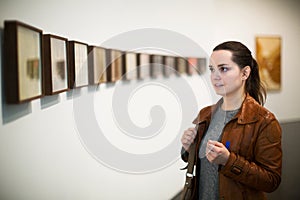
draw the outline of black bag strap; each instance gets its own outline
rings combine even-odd
[[[191,200],[197,198],[196,193],[196,191],[197,189],[195,184],[196,182],[194,174],[195,165],[196,153],[196,144],[198,140],[196,139],[198,136],[198,131],[199,125],[196,125],[197,136],[196,137],[193,143],[190,145],[188,159],[188,163],[187,168],[185,185],[182,192],[181,196],[181,200]]]
[[[196,146],[195,139],[194,141],[191,145],[189,149],[188,161],[188,165],[186,175],[186,183],[185,183],[188,187],[192,185],[191,182],[194,177],[195,160],[196,150]],[[195,126],[197,132],[198,132],[198,128],[199,126],[197,123],[196,128]]]
[[[193,179],[194,175],[195,155],[195,143],[191,144],[189,153],[188,162],[188,166],[186,174],[186,182],[185,184],[189,186],[190,184],[191,186],[190,181]]]

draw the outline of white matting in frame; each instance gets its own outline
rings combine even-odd
[[[9,103],[20,103],[41,97],[43,95],[42,84],[42,55],[41,51],[42,31],[36,28],[18,21],[4,21],[5,26],[4,33],[5,56],[4,77],[5,83],[6,101]]]

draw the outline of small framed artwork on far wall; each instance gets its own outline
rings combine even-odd
[[[198,74],[197,65],[198,67],[198,59],[194,57],[189,57],[187,61],[188,61],[187,72],[188,75],[193,75]]]
[[[259,67],[260,76],[262,81],[265,85],[267,90],[270,91],[276,91],[281,89],[281,37],[279,36],[259,36],[257,37],[256,38],[256,56]]]
[[[165,77],[169,77],[173,74],[175,73],[176,63],[176,57],[172,56],[165,56],[164,59],[164,75]]]
[[[126,80],[132,80],[137,79],[137,74],[138,76],[137,69],[137,54],[134,52],[125,52],[123,55],[124,62],[123,77]]]
[[[89,46],[88,51],[89,51],[88,55],[89,75],[89,84],[93,85],[107,82],[107,60],[106,49],[105,49],[101,47],[93,46]]]
[[[205,73],[207,66],[206,68],[207,61],[206,63],[206,58],[204,57],[200,57],[202,58],[198,58],[198,67],[199,73],[200,75]]]
[[[5,97],[7,103],[20,103],[24,102],[41,97],[43,95],[42,80],[42,30],[21,22],[17,21],[4,21],[4,50],[5,48],[4,57],[4,77]]]
[[[163,55],[151,55],[150,60],[151,58],[151,69],[150,73],[152,78],[157,78],[162,76],[163,74]]]
[[[69,68],[69,86],[71,89],[86,86],[88,85],[88,46],[87,44],[75,41],[70,41],[68,42],[69,46],[68,50],[69,52],[69,56],[68,60]]]
[[[56,35],[47,34],[43,36],[43,65],[44,69],[43,74],[43,80],[45,92],[46,95],[50,95],[59,93],[68,90],[68,80],[67,57],[67,39]]]
[[[199,58],[193,57],[189,57],[187,61],[188,61],[187,71],[188,75],[203,74],[206,70],[206,58]]]
[[[123,60],[122,51],[113,49],[109,49],[107,50],[108,56],[108,61],[109,59],[107,74],[109,83],[110,82],[116,82],[121,79],[121,78],[123,74]]]
[[[186,74],[187,70],[187,59],[184,57],[177,57],[176,60],[176,65],[177,75]]]
[[[150,77],[150,54],[142,53],[140,53],[137,55],[138,59],[137,58],[138,62],[137,64],[138,66],[138,79],[146,79]]]

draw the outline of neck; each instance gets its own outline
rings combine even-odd
[[[223,102],[222,106],[221,106],[223,110],[227,111],[228,110],[235,110],[241,107],[242,104],[246,96],[244,93],[242,95],[229,97],[230,96],[223,97]]]

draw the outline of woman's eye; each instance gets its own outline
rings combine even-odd
[[[214,68],[210,67],[209,70],[212,72],[214,72]]]
[[[227,72],[228,70],[228,68],[226,67],[221,67],[220,70],[222,72]]]

